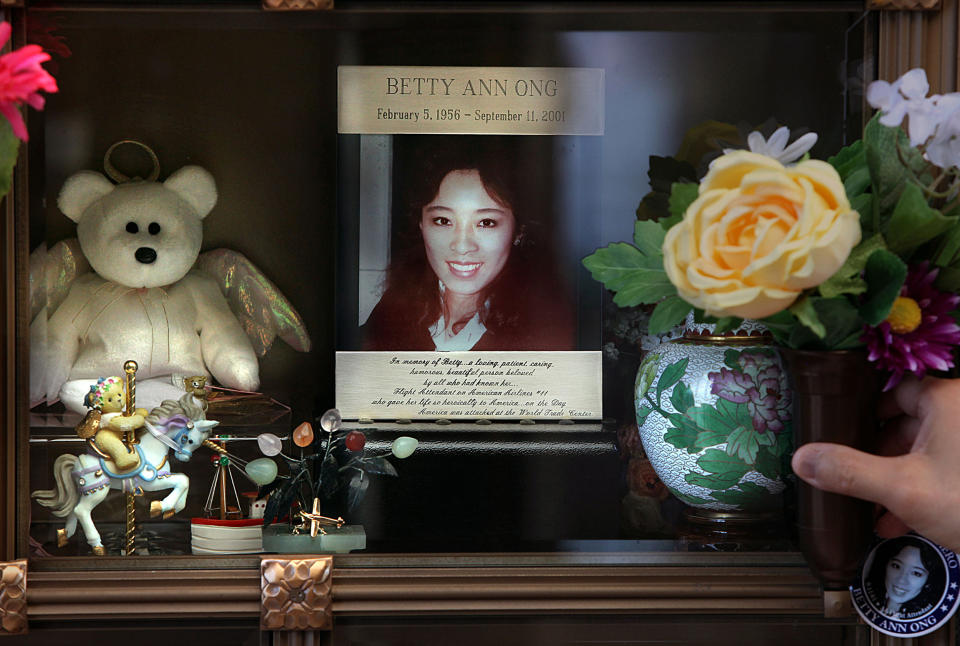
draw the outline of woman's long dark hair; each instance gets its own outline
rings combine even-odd
[[[489,302],[489,308],[480,312],[492,344],[499,349],[574,349],[571,309],[555,276],[556,271],[549,241],[545,240],[544,215],[534,196],[542,193],[528,183],[529,173],[522,168],[523,158],[501,138],[492,136],[458,137],[420,137],[421,145],[409,167],[395,169],[399,186],[403,187],[403,211],[394,230],[394,257],[388,269],[384,294],[365,330],[364,349],[424,349],[415,343],[441,315],[442,305],[437,277],[427,260],[420,225],[423,207],[436,197],[441,182],[451,171],[476,169],[486,190],[496,202],[511,209],[515,218],[514,243],[504,268],[480,296],[480,303]]]
[[[910,546],[918,548],[922,563],[928,574],[928,578],[918,595],[902,604],[900,611],[902,617],[908,619],[917,617],[928,612],[939,599],[938,595],[945,587],[945,572],[942,560],[935,550],[924,541],[912,536],[905,536],[886,541],[877,548],[866,582],[866,593],[882,610],[886,597],[886,566],[903,548]]]

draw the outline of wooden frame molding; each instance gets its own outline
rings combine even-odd
[[[873,9],[890,9],[910,11],[916,11],[931,10],[939,8],[941,0],[868,0],[868,8]]]
[[[27,560],[22,560],[0,563],[0,635],[7,634],[25,634],[28,630],[27,573]]]
[[[463,614],[509,615],[526,614],[664,613],[679,614],[824,614],[823,599],[819,584],[805,568],[767,567],[708,567],[597,566],[592,567],[426,568],[346,568],[334,570],[334,616],[359,616]]]
[[[883,11],[879,15],[878,70],[878,79],[893,81],[911,68],[922,67],[926,70],[931,94],[953,92],[959,88],[957,57],[958,34],[960,27],[958,20],[958,7],[960,0],[941,0],[937,5],[937,11]]]
[[[261,630],[289,631],[330,630],[333,623],[331,574],[333,570],[333,556],[311,558],[287,559],[264,558],[261,562]]]
[[[278,11],[287,11],[310,10],[314,11],[321,10],[332,10],[334,7],[334,0],[262,0],[262,6],[265,10]]]
[[[402,555],[364,557],[354,568],[349,557],[336,557],[333,568],[321,563],[332,558],[324,557],[311,575],[309,566],[295,576],[298,582],[328,573],[322,588],[330,605],[321,612],[326,616],[380,617],[384,616],[570,614],[824,615],[824,600],[819,584],[805,566],[707,564],[690,565],[515,565],[425,566],[419,558]],[[27,598],[29,619],[52,621],[107,618],[261,619],[281,597],[281,591],[271,589],[267,596],[276,599],[265,602],[263,564],[258,568],[140,570],[132,577],[129,570],[31,571]],[[272,580],[294,580],[273,569]],[[264,629],[274,630],[276,618],[271,616]]]
[[[248,569],[164,570],[123,571],[117,570],[60,571],[32,571],[27,596],[29,617],[40,620],[107,619],[232,619],[256,617],[260,611],[259,573],[253,568]]]

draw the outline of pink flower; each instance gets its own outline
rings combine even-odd
[[[960,303],[960,296],[939,291],[933,285],[939,270],[929,268],[929,263],[923,262],[910,269],[899,298],[887,319],[875,327],[867,327],[862,338],[869,351],[868,359],[876,363],[877,369],[892,372],[883,390],[893,389],[907,372],[922,378],[928,370],[946,370],[954,366],[952,351],[960,342],[960,328],[949,313]]]
[[[0,57],[0,114],[7,118],[16,137],[23,141],[28,141],[28,133],[18,106],[25,103],[38,110],[43,109],[45,100],[38,92],[42,90],[49,93],[56,92],[58,88],[55,79],[39,65],[51,57],[39,45],[28,45]],[[6,44],[11,34],[11,27],[9,23],[0,23],[0,49]]]

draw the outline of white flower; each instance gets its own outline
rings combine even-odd
[[[938,126],[936,134],[926,147],[925,154],[926,159],[941,168],[960,167],[960,109],[955,109],[945,117]],[[958,104],[957,108],[960,108],[960,95],[955,98]]]
[[[880,123],[889,127],[897,127],[902,124],[904,117],[909,117],[907,129],[911,145],[920,146],[928,143],[941,149],[945,143],[943,134],[937,132],[939,127],[951,118],[960,107],[960,94],[934,95],[927,97],[929,86],[925,71],[920,67],[907,72],[894,82],[876,81],[870,84],[867,91],[867,101],[873,107],[881,110]],[[941,153],[934,153],[939,157]]]
[[[922,110],[927,101],[926,97],[929,87],[925,71],[921,68],[916,68],[909,71],[892,83],[880,80],[871,83],[868,87],[866,97],[869,104],[882,112],[880,122],[884,125],[890,127],[896,127],[900,125],[907,114],[911,114],[911,121],[914,112]]]
[[[748,135],[747,142],[750,151],[759,154],[774,158],[784,164],[795,162],[808,152],[816,142],[818,138],[816,133],[808,133],[800,137],[787,147],[789,136],[789,129],[785,127],[780,127],[766,140],[759,131],[753,131]],[[733,149],[725,149],[724,153],[730,153]]]

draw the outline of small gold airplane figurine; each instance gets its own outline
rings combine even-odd
[[[311,537],[316,537],[318,532],[325,535],[327,533],[322,527],[334,527],[339,528],[343,526],[345,522],[341,517],[334,519],[320,515],[320,499],[315,497],[313,501],[313,507],[311,512],[301,511],[299,513],[304,520],[309,520],[311,525]]]

